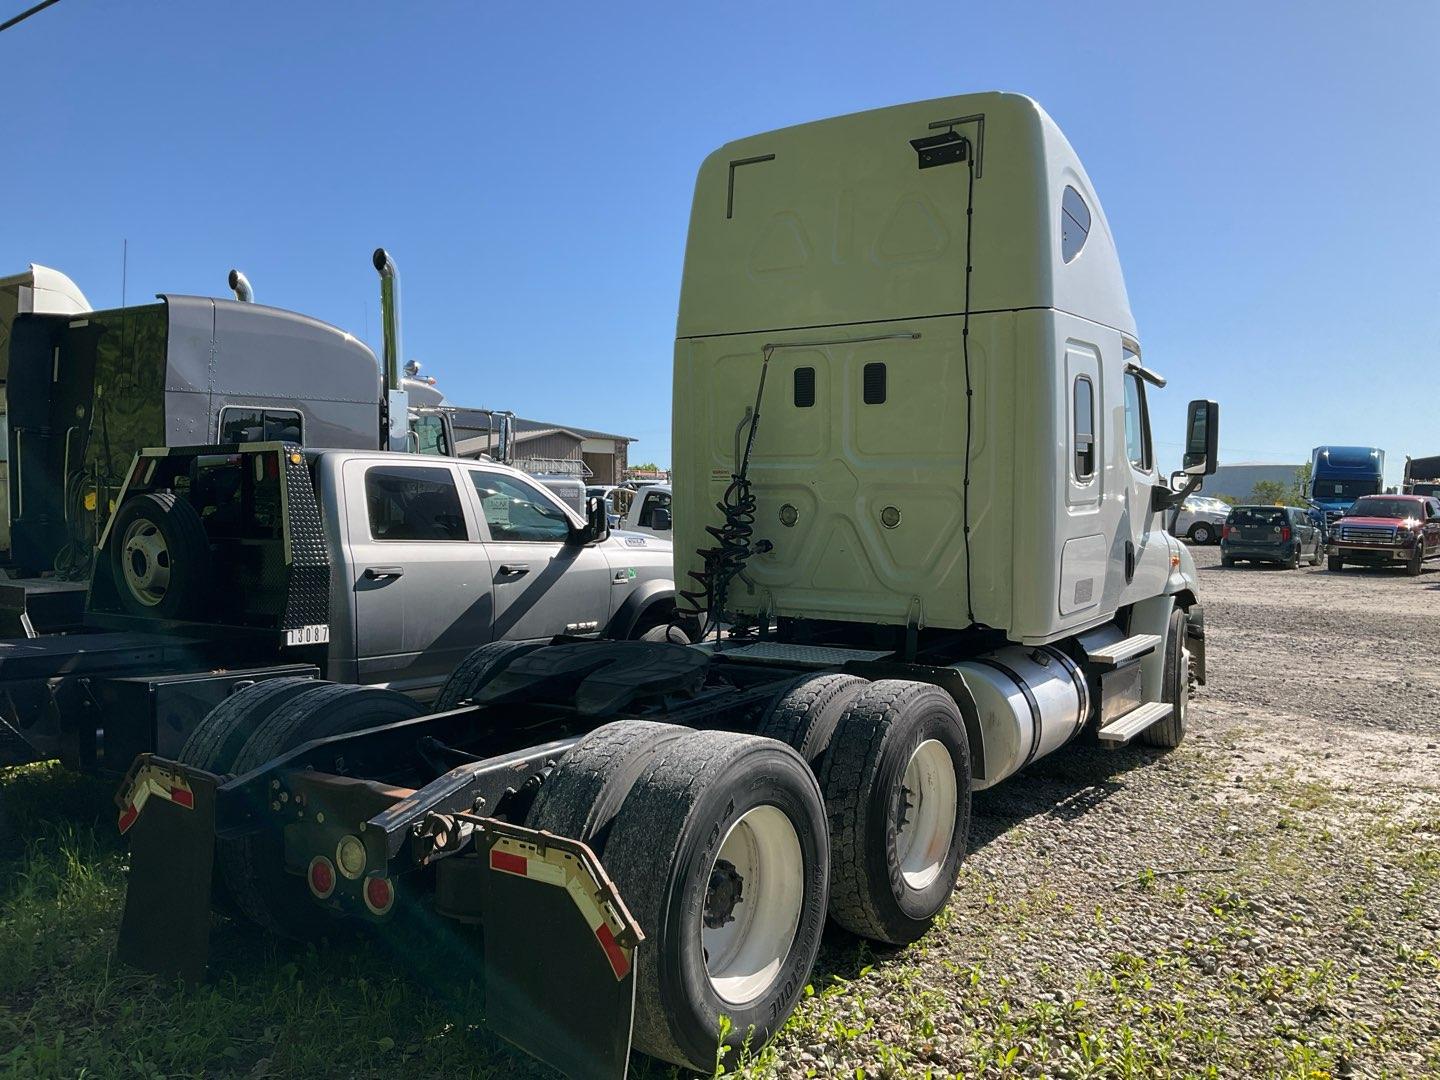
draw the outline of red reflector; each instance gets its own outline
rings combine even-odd
[[[190,809],[194,809],[194,796],[192,791],[184,788],[171,788],[171,801],[177,805]]]
[[[602,922],[595,928],[595,935],[606,954],[608,960],[617,979],[623,979],[629,972],[631,967],[629,959],[616,941],[607,923]]]
[[[336,882],[335,870],[329,859],[318,855],[311,859],[308,871],[308,879],[311,891],[318,899],[326,899],[333,893]]]
[[[490,853],[490,865],[492,869],[522,876],[528,876],[528,860],[523,857],[496,849],[492,849]]]
[[[366,880],[364,888],[364,898],[367,908],[375,915],[385,915],[393,905],[395,896],[393,883],[387,877],[373,876]]]
[[[132,802],[120,813],[118,823],[119,832],[123,835],[130,829],[138,818],[139,810]]]

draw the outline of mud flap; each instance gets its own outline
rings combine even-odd
[[[130,837],[131,855],[125,903],[117,945],[117,956],[122,962],[157,974],[178,976],[192,983],[203,980],[208,960],[212,875],[215,841],[217,778],[202,772],[173,768],[141,754],[120,792],[120,827]]]
[[[486,1018],[491,1030],[576,1080],[624,1080],[628,1067],[634,1007],[636,952],[643,936],[586,845],[498,822],[482,834],[477,845],[485,870],[481,901],[484,934]]]

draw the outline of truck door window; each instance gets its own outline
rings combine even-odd
[[[281,441],[299,444],[303,442],[303,420],[299,411],[282,409],[265,409],[226,407],[221,410],[219,443],[241,443]]]
[[[450,451],[445,434],[444,422],[441,416],[430,414],[424,414],[411,417],[411,431],[415,439],[415,452],[422,454],[448,456]]]
[[[483,513],[492,541],[563,542],[568,538],[571,528],[570,520],[559,506],[537,488],[517,478],[501,474],[472,470],[470,476],[481,502]]]
[[[647,494],[638,519],[639,527],[657,529],[655,522],[655,510],[663,510],[669,512],[671,504],[671,494],[664,492],[652,492]]]
[[[384,541],[466,541],[468,537],[458,491],[451,470],[441,467],[399,466],[371,466],[366,472],[365,485],[371,534],[374,539]]]
[[[1094,408],[1093,384],[1087,376],[1077,376],[1074,383],[1073,402],[1074,417],[1073,424],[1074,471],[1076,483],[1085,483],[1094,477],[1095,469]]]
[[[1133,372],[1127,371],[1124,378],[1125,388],[1125,406],[1124,413],[1127,454],[1133,467],[1148,472],[1152,466],[1151,444],[1143,383],[1139,375]]]

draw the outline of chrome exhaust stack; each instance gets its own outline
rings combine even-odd
[[[386,414],[382,432],[382,448],[403,452],[409,448],[409,410],[408,395],[402,387],[400,369],[401,338],[400,333],[400,287],[398,271],[394,261],[384,248],[376,248],[371,260],[381,280],[381,315],[383,339],[383,369]]]
[[[230,269],[228,276],[228,285],[237,301],[248,303],[254,303],[254,294],[250,283],[244,273],[237,269]]]

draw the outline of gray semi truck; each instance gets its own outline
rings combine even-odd
[[[351,334],[303,314],[257,304],[245,275],[230,271],[235,300],[166,294],[151,304],[94,312],[73,284],[41,266],[0,284],[0,300],[13,290],[15,299],[1,310],[6,432],[5,541],[0,555],[8,580],[0,585],[0,608],[10,615],[9,633],[77,628],[96,538],[112,512],[132,457],[142,447],[277,441],[341,448],[377,448],[445,455],[454,452],[449,417],[433,387],[399,371],[398,277],[392,258],[377,250],[373,261],[381,276],[385,343],[383,364]]]
[[[443,946],[426,982],[483,975],[488,1025],[572,1077],[623,1078],[631,1049],[709,1074],[721,1048],[760,1047],[780,1028],[806,989],[827,920],[878,943],[915,941],[948,902],[967,846],[971,792],[1001,782],[1025,784],[1025,767],[1086,733],[1108,746],[1174,747],[1185,735],[1190,677],[1205,681],[1204,626],[1193,561],[1162,520],[1217,465],[1218,407],[1190,403],[1182,472],[1166,480],[1153,453],[1147,401],[1165,382],[1143,359],[1111,233],[1085,169],[1057,126],[1030,99],[979,93],[841,117],[727,143],[700,166],[690,223],[675,348],[673,505],[677,571],[688,582],[680,609],[704,625],[703,641],[497,642],[457,665],[432,712],[384,689],[283,683],[242,689],[205,717],[174,756],[140,754],[116,797],[132,860],[118,954],[130,964],[196,979],[206,973],[212,900],[281,935],[321,938],[342,919],[383,932],[419,925]],[[596,537],[606,525],[598,500],[589,518]]]

